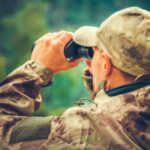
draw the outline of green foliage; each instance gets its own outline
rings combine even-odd
[[[12,55],[15,56],[11,58],[8,63],[9,67],[8,69],[14,68],[15,67],[19,64],[23,63],[27,58],[28,60],[31,50],[30,52],[32,42],[33,42],[39,37],[43,34],[47,32],[47,24],[45,18],[45,12],[47,8],[47,6],[45,3],[41,2],[36,3],[34,2],[29,2],[31,3],[26,3],[20,10],[15,13],[8,16],[3,19],[2,22],[6,29],[8,34],[7,35],[7,40],[9,41],[6,45],[6,49],[8,49],[8,56]],[[21,59],[20,57],[21,55]]]
[[[0,79],[3,78],[4,74],[5,76],[5,69],[6,65],[5,67],[6,62],[6,58],[2,55],[0,55]]]
[[[79,27],[85,25],[93,25],[98,26],[100,22],[110,15],[114,12],[123,8],[131,6],[139,6],[146,9],[150,10],[150,1],[146,0],[85,0],[12,0],[0,0],[0,42],[0,80],[7,74],[30,58],[31,52],[31,46],[34,41],[47,32],[51,32],[60,30],[64,30],[73,31]],[[82,71],[85,66],[82,64],[76,68],[60,74],[54,77],[54,81],[53,86],[42,89],[43,102],[39,110],[34,114],[36,115],[61,114],[66,108],[74,105],[76,100],[80,98],[89,96],[88,92],[87,92],[83,86],[82,79],[81,80]]]

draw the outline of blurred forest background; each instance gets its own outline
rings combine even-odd
[[[31,46],[34,41],[45,33],[50,32],[62,30],[73,31],[79,27],[85,25],[91,25],[98,26],[106,18],[114,12],[123,8],[131,6],[139,6],[145,9],[150,10],[150,0],[0,0],[0,81],[10,72],[30,58],[31,52]],[[42,89],[43,102],[38,111],[33,115],[40,115],[42,116],[55,114],[59,114],[67,108],[71,106],[75,105],[76,100],[82,97],[89,97],[88,93],[85,89],[83,85],[81,75],[84,68],[84,64],[82,64],[76,68],[58,75],[54,79],[53,86]]]

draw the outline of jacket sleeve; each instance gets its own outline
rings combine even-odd
[[[42,86],[46,86],[51,83],[51,81],[53,74],[51,71],[41,64],[36,63],[35,61],[30,60],[15,70],[6,77],[0,84],[0,149],[9,149],[13,150],[28,149],[27,146],[31,149],[34,147],[38,148],[48,137],[50,130],[50,123],[52,118],[51,116],[45,117],[36,117],[30,116],[39,106],[42,101],[40,94],[40,90]],[[13,146],[9,143],[16,142],[20,141],[29,141],[27,142],[22,142],[18,143]]]
[[[39,64],[34,61],[30,60],[31,61],[28,61],[20,67],[15,70],[6,77],[0,84],[0,114],[9,114],[26,115],[31,115],[38,107],[41,102],[40,90],[42,86],[45,86],[50,82],[53,75],[51,71],[41,64]]]

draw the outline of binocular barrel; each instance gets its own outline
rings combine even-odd
[[[64,51],[65,56],[68,61],[71,61],[75,59],[81,58],[92,59],[93,57],[93,49],[90,47],[85,47],[77,44],[72,40],[65,46]]]

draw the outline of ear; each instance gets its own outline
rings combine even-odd
[[[106,77],[107,77],[111,74],[112,64],[109,56],[108,53],[104,52],[102,54],[104,61],[104,68]]]

